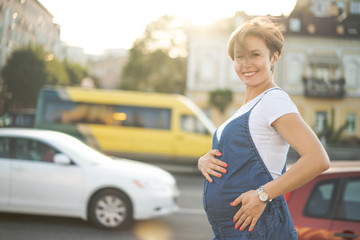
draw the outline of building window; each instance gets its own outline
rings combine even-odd
[[[360,12],[360,2],[356,2],[352,1],[351,3],[350,1],[350,13],[353,14],[359,14]]]
[[[349,134],[355,134],[357,131],[357,114],[355,113],[347,113],[346,116],[346,132]]]
[[[295,32],[300,32],[301,30],[301,20],[297,18],[290,18],[289,23],[289,27],[290,31]]]
[[[327,125],[328,121],[328,113],[326,112],[316,112],[315,119],[315,132],[320,133],[322,133],[325,129]]]
[[[289,61],[289,67],[286,69],[289,69],[289,71],[287,71],[287,80],[290,86],[291,85],[299,86],[299,83],[301,83],[302,73],[303,72],[302,70],[303,68],[302,63],[299,59],[295,58]]]
[[[209,81],[213,80],[216,76],[216,65],[214,59],[209,56],[207,58],[203,59],[200,65],[200,79],[205,81]]]
[[[350,61],[345,67],[345,77],[346,85],[349,87],[356,87],[357,83],[358,76],[358,72],[359,68],[357,63],[354,61]]]
[[[325,67],[318,67],[315,69],[315,73],[316,79],[322,80],[326,81],[326,82],[330,80],[331,76],[330,69]]]
[[[198,64],[197,66],[199,71],[199,75],[198,76],[200,81],[213,81],[217,78],[218,68],[216,59],[218,58],[218,51],[215,49],[201,49],[199,53],[199,57]]]

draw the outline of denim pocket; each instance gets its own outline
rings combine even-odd
[[[253,232],[265,233],[266,232],[270,229],[274,228],[282,222],[284,221],[284,217],[282,213],[279,209],[280,208],[270,205],[273,203],[268,203],[265,209],[254,228]]]

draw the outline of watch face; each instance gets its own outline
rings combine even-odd
[[[268,200],[268,196],[265,192],[261,192],[259,195],[260,200],[264,202],[266,202]]]

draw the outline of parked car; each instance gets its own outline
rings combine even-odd
[[[63,133],[47,130],[8,128],[10,129],[0,129],[0,211],[5,212],[75,217],[90,221],[99,227],[107,229],[115,229],[127,226],[134,220],[145,219],[172,213],[177,210],[176,200],[178,196],[176,181],[171,174],[155,166],[124,159],[112,159],[96,151],[75,138]]]
[[[339,161],[337,162],[332,162],[330,169],[300,188],[290,193],[285,195],[294,224],[298,232],[299,240],[360,240],[360,161]]]

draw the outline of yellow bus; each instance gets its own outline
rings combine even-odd
[[[202,111],[192,102],[184,96],[175,94],[168,94],[111,90],[88,89],[71,87],[44,87],[39,96],[35,121],[35,128],[56,130],[70,134],[84,141],[95,148],[109,155],[144,161],[190,163],[195,163],[200,156],[211,149],[211,140],[215,127]]]

